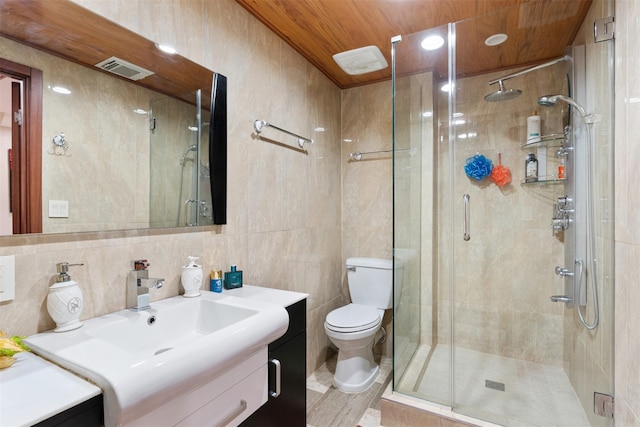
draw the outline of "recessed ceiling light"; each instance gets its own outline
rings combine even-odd
[[[443,46],[444,44],[444,40],[441,36],[437,35],[433,35],[431,36],[427,36],[421,43],[421,47],[426,50],[435,50]]]
[[[454,117],[462,117],[464,114],[460,112],[457,112],[452,115]]]
[[[507,40],[508,36],[505,34],[499,33],[488,37],[485,41],[485,45],[490,46],[496,46],[503,43]]]
[[[143,115],[147,114],[147,111],[143,109],[134,109],[133,112],[137,114]]]
[[[441,86],[441,91],[446,92],[450,92],[451,87],[449,83],[445,84]]]
[[[426,111],[428,112],[424,112],[423,111],[422,116],[426,118],[434,116],[432,115],[434,114],[430,111]]]
[[[196,126],[188,126],[188,130],[194,132],[196,132],[198,129],[198,127]]]
[[[317,127],[313,129],[316,132],[324,132],[325,130],[325,128],[323,127]]]
[[[56,86],[51,89],[54,91],[54,92],[62,94],[71,94],[71,91],[64,87]]]
[[[462,119],[456,119],[455,121],[454,119],[452,123],[455,125],[461,125],[466,123],[466,121]]]
[[[352,139],[346,138],[342,140],[344,141],[343,142],[349,143],[353,141]]]
[[[177,53],[177,50],[173,47],[169,45],[161,44],[156,44],[156,47],[163,52],[167,53],[168,54],[172,54],[172,55]]]

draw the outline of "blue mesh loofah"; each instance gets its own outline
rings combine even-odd
[[[492,165],[492,161],[484,156],[479,154],[477,154],[472,157],[468,158],[464,167],[465,172],[468,177],[480,181],[490,175],[493,167]]]

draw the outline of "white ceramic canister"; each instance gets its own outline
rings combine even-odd
[[[202,283],[203,273],[202,266],[194,263],[199,257],[189,256],[189,263],[182,267],[181,281],[184,289],[185,289],[184,297],[196,297],[200,296],[200,290]]]

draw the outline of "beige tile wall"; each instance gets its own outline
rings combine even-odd
[[[640,82],[637,77],[640,66],[640,41],[637,36],[640,32],[640,4],[634,0],[615,0],[616,27],[615,66],[615,221],[615,312],[615,378],[616,426],[640,426],[640,327],[640,310],[640,287],[637,282],[640,274],[640,201],[640,192],[637,185],[640,180],[640,148],[637,128],[640,115]]]
[[[245,282],[308,293],[308,373],[325,361],[328,343],[322,324],[328,311],[342,303],[341,204],[340,90],[309,63],[232,0],[130,1],[77,0],[80,4],[152,40],[170,42],[186,57],[227,76],[229,87],[228,225],[184,232],[122,232],[62,235],[54,237],[22,237],[4,238],[0,255],[16,254],[17,289],[15,301],[0,305],[0,328],[8,333],[27,335],[54,327],[44,307],[47,290],[55,275],[55,263],[63,261],[86,263],[72,271],[72,277],[80,282],[86,298],[82,319],[124,308],[126,279],[130,259],[145,258],[151,262],[151,275],[167,279],[167,286],[152,295],[152,300],[179,294],[179,270],[188,255],[200,256],[206,269],[228,269],[233,262],[244,272]],[[254,138],[252,125],[253,119],[263,119],[316,140],[306,154]],[[268,134],[272,139],[295,146],[296,141],[277,133]],[[324,133],[312,132],[316,126],[325,127]]]

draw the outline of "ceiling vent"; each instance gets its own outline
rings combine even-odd
[[[134,81],[142,79],[155,73],[116,57],[111,57],[95,65],[97,67],[103,70]]]
[[[337,64],[349,75],[355,75],[367,73],[387,68],[388,64],[378,47],[374,46],[368,46],[332,55]]]

